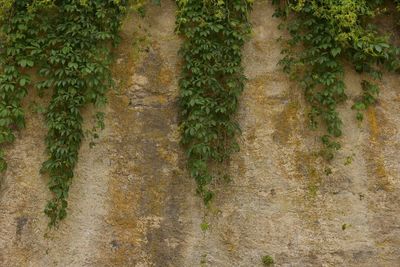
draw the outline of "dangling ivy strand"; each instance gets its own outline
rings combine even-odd
[[[118,31],[127,1],[119,0],[75,0],[61,1],[39,0],[1,0],[0,5],[9,11],[0,13],[1,29],[1,36],[0,58],[2,66],[0,76],[0,143],[10,142],[14,140],[13,130],[24,126],[24,114],[20,104],[26,94],[30,79],[25,69],[35,67],[38,71],[40,80],[35,85],[39,92],[48,89],[53,90],[53,95],[45,114],[48,131],[46,141],[49,158],[43,165],[42,171],[50,176],[49,187],[54,195],[45,208],[45,212],[50,218],[50,226],[54,226],[66,216],[67,200],[69,190],[78,158],[78,153],[83,136],[81,109],[90,103],[99,106],[106,102],[105,94],[112,84],[109,66],[111,61],[110,52],[111,44],[116,42]],[[0,169],[4,169],[6,165],[2,152],[0,158]]]
[[[110,61],[109,42],[115,39],[121,21],[122,7],[115,1],[66,1],[54,7],[54,11],[60,15],[53,23],[47,44],[45,57],[49,58],[40,71],[45,80],[38,87],[51,85],[54,91],[52,99],[46,113],[46,120],[49,131],[46,140],[49,158],[43,165],[42,171],[48,173],[50,177],[49,188],[55,195],[48,203],[44,212],[50,217],[50,226],[55,225],[66,216],[67,200],[69,189],[74,173],[74,168],[78,159],[78,154],[83,135],[81,110],[86,104],[91,103],[97,106],[104,104],[106,100],[105,92],[112,86],[112,81],[109,68]]]
[[[25,124],[24,112],[20,104],[28,92],[28,87],[31,81],[29,75],[25,72],[34,66],[34,56],[36,52],[38,44],[37,37],[38,31],[36,27],[32,27],[37,18],[35,14],[28,12],[26,1],[16,1],[14,10],[6,15],[5,13],[0,16],[1,29],[0,38],[0,144],[11,143],[15,140],[14,130],[23,128]],[[7,165],[5,160],[3,151],[0,149],[0,171],[4,171]],[[11,1],[2,3],[3,8],[12,6]]]
[[[242,60],[242,48],[251,29],[248,17],[253,1],[245,0],[178,0],[177,32],[185,38],[180,52],[184,61],[180,82],[180,104],[182,121],[181,126],[182,135],[181,142],[187,148],[188,166],[191,176],[195,178],[198,186],[197,191],[203,198],[205,203],[209,202],[213,195],[209,185],[213,179],[213,175],[210,170],[210,164],[225,162],[233,152],[239,149],[235,136],[240,132],[239,126],[234,117],[238,107],[238,99],[244,87],[246,79],[243,73]]]
[[[363,116],[361,111],[366,109],[369,105],[374,104],[379,91],[376,81],[382,77],[379,66],[384,64],[388,69],[392,70],[398,67],[397,55],[399,50],[389,44],[389,38],[378,33],[372,22],[372,18],[380,14],[380,5],[384,2],[379,0],[373,1],[360,0],[320,1],[315,0],[289,1],[272,0],[277,7],[275,16],[285,18],[286,28],[292,37],[287,43],[288,47],[281,52],[285,55],[281,62],[284,70],[290,74],[293,79],[298,81],[304,91],[306,100],[310,105],[309,120],[312,128],[316,128],[319,118],[326,127],[327,133],[320,138],[325,145],[324,156],[328,159],[332,159],[335,151],[339,149],[341,145],[334,139],[342,135],[342,121],[336,108],[347,99],[344,81],[344,61],[352,63],[356,71],[368,74],[369,78],[362,82],[363,92],[362,96],[354,103],[353,107],[357,112],[357,119],[362,120]]]

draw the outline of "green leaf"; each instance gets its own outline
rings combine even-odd
[[[341,50],[341,49],[342,48],[338,47],[331,50],[331,52],[332,56],[335,57],[339,54],[340,54]]]

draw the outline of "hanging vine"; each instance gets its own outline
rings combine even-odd
[[[298,81],[304,90],[306,101],[310,104],[309,121],[312,128],[316,128],[319,121],[323,122],[328,132],[320,138],[325,146],[323,154],[327,159],[332,159],[335,151],[340,148],[340,144],[334,139],[342,135],[342,121],[336,108],[347,99],[344,80],[344,62],[350,62],[357,72],[366,73],[369,78],[362,81],[363,92],[359,99],[355,101],[353,107],[357,112],[357,120],[363,120],[362,111],[376,102],[376,98],[379,92],[379,88],[376,81],[380,79],[382,66],[392,70],[397,68],[398,64],[397,56],[398,49],[389,44],[389,37],[379,33],[371,20],[382,12],[381,5],[384,1],[378,0],[372,1],[360,0],[320,1],[314,0],[288,1],[272,0],[277,7],[275,16],[285,18],[286,28],[291,36],[287,43],[287,48],[282,51],[284,55],[281,64],[286,72],[290,74],[292,78]]]
[[[34,63],[31,54],[34,54],[34,49],[31,44],[35,43],[35,38],[38,32],[34,27],[30,27],[35,19],[35,15],[28,12],[26,6],[21,5],[21,2],[16,2],[18,10],[12,14],[9,19],[2,23],[0,47],[0,62],[1,66],[0,79],[0,144],[11,143],[15,140],[14,130],[20,129],[25,126],[24,113],[21,106],[21,102],[27,93],[27,87],[30,82],[30,77],[25,73],[25,69],[33,67]],[[0,151],[0,171],[4,171],[7,165],[5,160],[3,151]]]
[[[238,107],[238,99],[243,89],[246,80],[241,63],[242,57],[242,48],[251,29],[248,17],[253,1],[247,0],[202,0],[178,0],[177,32],[185,38],[180,51],[184,60],[180,82],[180,104],[182,121],[181,125],[182,137],[181,142],[187,148],[188,166],[191,176],[195,178],[198,186],[197,191],[203,198],[206,204],[214,197],[209,185],[214,177],[209,168],[212,163],[220,163],[226,161],[232,153],[239,149],[235,136],[240,132],[239,126],[234,117]]]
[[[46,120],[49,131],[46,140],[49,158],[43,165],[42,171],[48,173],[50,177],[49,188],[55,195],[48,203],[44,212],[50,217],[50,225],[56,225],[57,221],[65,218],[66,214],[68,192],[74,173],[74,168],[77,162],[79,149],[83,136],[81,108],[90,103],[99,106],[106,102],[106,90],[113,85],[109,69],[110,57],[108,42],[115,40],[120,21],[121,7],[114,1],[86,1],[82,3],[78,1],[65,1],[64,3],[54,6],[52,13],[60,14],[53,22],[44,55],[46,59],[40,71],[45,81],[39,84],[40,89],[49,86],[53,88],[53,96],[46,112]]]
[[[45,114],[48,131],[46,141],[49,157],[42,167],[42,172],[50,175],[49,188],[53,194],[53,199],[48,202],[44,212],[50,217],[50,226],[55,226],[59,221],[66,217],[67,199],[83,135],[81,109],[90,103],[99,106],[106,102],[105,92],[113,85],[109,68],[111,62],[110,51],[110,44],[116,42],[117,34],[127,1],[113,0],[80,0],[58,1],[36,0],[38,1],[16,0],[9,3],[10,14],[4,17],[2,32],[3,40],[1,54],[3,68],[0,78],[0,142],[12,141],[14,137],[11,131],[15,128],[21,128],[24,124],[23,112],[21,108],[21,101],[26,94],[30,79],[24,72],[26,68],[35,66],[38,71],[40,81],[35,84],[36,88],[41,92],[47,89],[53,90],[53,95]],[[6,162],[1,158],[0,167],[4,167]]]

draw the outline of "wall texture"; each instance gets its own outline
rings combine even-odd
[[[195,193],[195,185],[186,173],[184,156],[179,144],[176,98],[178,93],[177,82],[180,66],[178,51],[181,41],[174,34],[175,6],[173,1],[163,0],[160,6],[150,6],[144,19],[130,14],[124,23],[121,46],[115,51],[117,59],[113,69],[118,89],[109,93],[109,103],[106,109],[106,126],[97,145],[91,150],[87,142],[82,146],[79,164],[69,198],[69,215],[57,230],[48,230],[43,208],[50,195],[47,189],[47,178],[38,174],[41,163],[46,158],[44,141],[45,131],[42,115],[31,112],[27,119],[27,128],[19,133],[16,143],[6,149],[10,169],[0,177],[0,266],[224,266],[261,266],[261,256],[271,255],[279,266],[400,266],[400,92],[399,87],[400,75],[385,75],[379,105],[369,110],[363,123],[357,124],[350,100],[342,109],[345,131],[341,140],[343,147],[331,167],[332,174],[327,175],[324,164],[314,155],[320,145],[314,134],[305,127],[306,110],[300,89],[283,74],[277,65],[281,48],[276,39],[282,34],[277,28],[279,20],[272,18],[273,9],[267,0],[256,1],[252,17],[254,32],[245,49],[244,63],[249,81],[242,98],[238,118],[242,127],[241,148],[227,167],[232,175],[232,182],[218,181],[216,199],[210,209],[205,209]],[[349,97],[353,98],[359,93],[361,77],[349,68],[346,75]],[[85,117],[89,123],[93,110],[87,110]],[[32,92],[29,98],[45,104]],[[207,222],[209,226],[205,232],[199,226]]]

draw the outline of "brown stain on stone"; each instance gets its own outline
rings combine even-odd
[[[173,82],[174,76],[174,75],[173,71],[169,68],[163,66],[159,74],[160,83],[165,86],[169,86]]]
[[[367,165],[368,173],[370,177],[370,190],[377,190],[392,191],[393,189],[386,169],[383,155],[381,151],[381,146],[382,148],[384,144],[381,138],[381,128],[379,124],[383,121],[383,119],[378,122],[376,111],[376,107],[370,107],[367,112],[367,115],[370,132],[369,140],[370,146],[367,151]],[[381,113],[380,116],[384,116]]]
[[[221,229],[221,231],[220,235],[222,243],[229,254],[231,258],[236,258],[237,256],[235,252],[239,249],[238,248],[240,242],[240,238],[238,237],[238,233],[228,225],[223,229]]]
[[[244,94],[249,98],[253,100],[258,106],[266,108],[267,105],[274,105],[281,104],[286,98],[286,96],[282,96],[278,93],[269,96],[270,90],[274,90],[273,85],[277,83],[282,82],[285,78],[284,74],[280,73],[266,73],[248,81]]]
[[[139,18],[135,12],[131,11],[123,22],[121,31],[120,32],[121,41],[113,52],[114,54],[115,61],[111,69],[114,80],[116,80],[116,87],[119,89],[124,89],[131,86],[131,82],[130,76],[134,70],[135,66],[142,60],[143,54],[145,54],[149,46],[149,41],[148,34],[142,26],[143,21],[139,19]]]
[[[279,144],[284,145],[288,143],[291,139],[293,130],[295,130],[296,126],[298,125],[299,121],[298,115],[300,107],[300,103],[296,100],[290,99],[288,103],[284,107],[283,111],[279,114],[275,115],[273,119],[275,131],[273,135],[273,140]]]
[[[142,120],[145,116],[141,110],[135,111],[123,106],[119,105],[118,96],[113,96],[110,102],[115,114],[118,114],[117,118],[118,132],[122,138],[115,146],[116,155],[113,176],[109,184],[109,192],[111,200],[110,205],[113,207],[108,214],[108,222],[112,227],[115,238],[120,245],[105,262],[109,262],[116,266],[128,266],[141,263],[151,266],[151,261],[147,256],[143,256],[140,252],[146,244],[146,234],[152,223],[158,223],[157,219],[149,218],[144,218],[141,214],[142,203],[144,195],[151,200],[146,205],[146,213],[156,216],[160,216],[162,194],[161,196],[159,191],[163,188],[163,184],[154,184],[153,179],[146,174],[159,166],[150,166],[144,162],[144,157],[143,153],[148,153],[153,157],[157,157],[151,147],[154,147],[154,142],[143,144],[144,138],[154,138],[154,133],[151,133],[147,136],[135,137],[134,133],[139,133],[144,131],[145,124]],[[149,146],[147,151],[141,148],[144,146]],[[130,155],[127,157],[118,156],[121,154]],[[129,177],[134,181],[128,181]],[[133,164],[131,168],[126,167]]]
[[[132,45],[130,36],[125,34],[121,45],[116,53],[122,56],[114,66],[114,72],[120,81],[120,87],[119,94],[111,93],[110,98],[110,105],[112,112],[109,118],[109,124],[113,125],[116,135],[113,142],[113,169],[108,191],[110,196],[109,204],[111,208],[107,216],[107,222],[111,228],[113,233],[109,241],[109,248],[105,248],[104,258],[101,262],[108,262],[113,266],[174,266],[181,246],[178,242],[180,238],[180,230],[174,230],[174,226],[181,230],[177,217],[180,211],[180,206],[185,204],[180,199],[183,195],[178,193],[184,183],[175,184],[181,178],[179,147],[176,136],[177,126],[176,116],[175,95],[170,93],[169,87],[174,86],[174,73],[179,71],[169,64],[162,54],[158,38],[146,31],[153,17],[149,16],[141,23],[141,31],[148,34],[147,39],[143,42],[144,48],[139,44]],[[127,47],[135,47],[130,53],[126,53]],[[132,27],[133,23],[129,23],[127,27]]]
[[[312,152],[308,152],[298,151],[295,156],[297,179],[305,181],[307,185],[306,187],[308,194],[306,195],[308,198],[312,198],[316,197],[318,191],[322,181],[322,172],[320,168],[321,164],[321,161],[317,154]]]

